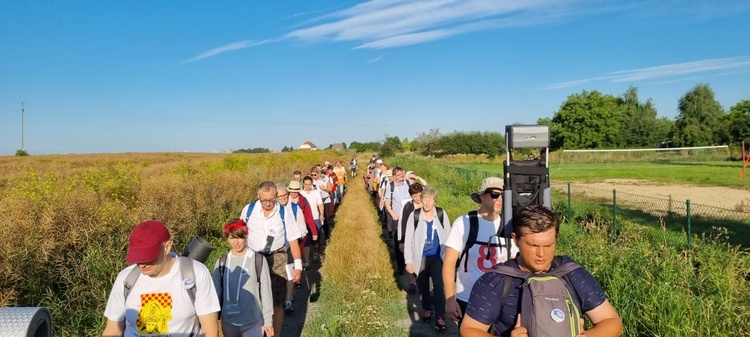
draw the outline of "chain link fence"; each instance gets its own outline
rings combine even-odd
[[[568,223],[603,222],[611,228],[613,240],[617,241],[618,221],[632,221],[647,225],[661,226],[673,232],[684,233],[686,248],[691,248],[694,235],[705,237],[721,235],[723,240],[735,245],[750,247],[750,206],[731,209],[693,203],[689,200],[680,200],[670,197],[656,197],[620,192],[615,189],[605,189],[570,183],[553,183],[553,207],[557,213],[561,215],[561,220]],[[490,176],[499,176],[503,174],[438,164],[441,170],[456,172],[461,180],[475,182]]]

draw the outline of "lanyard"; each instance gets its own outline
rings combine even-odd
[[[237,292],[236,299],[237,303],[239,301],[242,275],[242,271],[240,270],[239,274],[238,283],[238,287]],[[229,277],[227,277],[226,280],[226,287],[227,291],[225,291],[226,297],[226,301],[229,301],[229,288],[230,290],[229,281]],[[246,263],[248,257],[248,253],[246,251],[245,256],[242,265],[240,265],[243,270]],[[230,252],[226,255],[228,255],[228,267],[231,267],[231,252]],[[231,271],[231,268],[227,268],[230,269]]]

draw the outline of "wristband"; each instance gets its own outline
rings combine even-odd
[[[302,260],[300,259],[294,259],[294,269],[297,270],[302,270]]]

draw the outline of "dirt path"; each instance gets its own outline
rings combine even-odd
[[[576,193],[575,187],[579,186],[591,188],[586,190],[587,194],[594,192],[594,196],[612,198],[612,189],[616,189],[618,193],[624,193],[661,198],[671,198],[676,201],[690,200],[692,204],[698,204],[732,210],[745,206],[745,211],[750,211],[750,191],[746,190],[724,187],[710,187],[683,185],[670,185],[658,184],[647,180],[631,179],[606,179],[598,183],[571,183],[571,192]],[[553,184],[554,188],[564,191],[568,190],[566,184]]]
[[[317,301],[320,294],[318,291],[320,287],[322,264],[325,258],[325,252],[320,255],[320,262],[316,263],[311,263],[310,268],[303,271],[302,280],[302,288],[294,290],[293,301],[294,312],[286,313],[281,334],[276,336],[287,337],[297,337],[301,335],[306,322],[317,314],[319,308]]]

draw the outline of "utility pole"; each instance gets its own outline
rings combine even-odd
[[[24,104],[22,101],[21,118],[22,116],[21,125],[21,150],[25,150],[24,147]]]

